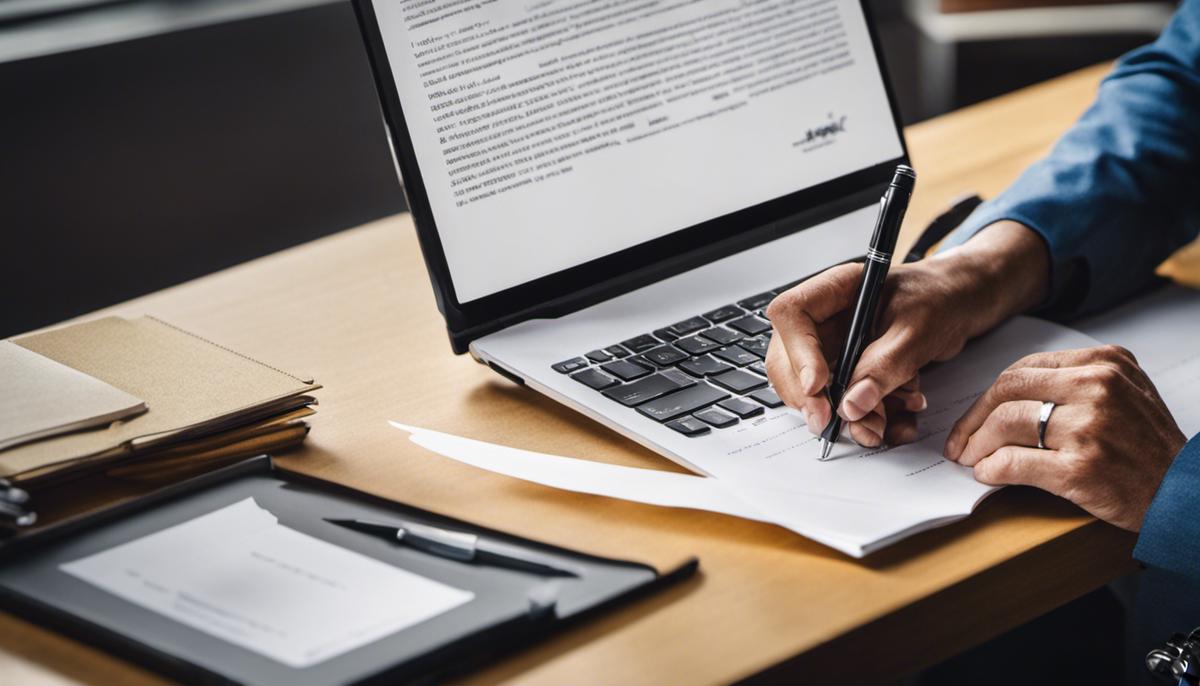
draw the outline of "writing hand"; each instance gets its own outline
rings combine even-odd
[[[1027,228],[1014,222],[999,222],[988,227],[963,246],[918,263],[893,266],[881,299],[875,339],[865,349],[838,412],[849,423],[850,436],[861,444],[873,447],[885,442],[899,445],[916,437],[915,414],[925,407],[925,398],[919,391],[918,370],[929,362],[946,360],[957,354],[969,339],[1040,301],[1048,285],[1048,255],[1043,241]],[[777,296],[766,312],[776,329],[765,359],[769,377],[784,403],[803,412],[811,430],[818,434],[828,422],[833,410],[824,396],[858,292],[862,265],[848,264],[832,268]]]

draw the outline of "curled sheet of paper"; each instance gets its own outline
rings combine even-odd
[[[926,509],[902,507],[841,498],[738,485],[735,491],[719,479],[648,469],[623,466],[534,452],[493,444],[394,422],[390,425],[409,433],[411,441],[429,450],[468,465],[534,483],[570,491],[615,498],[652,505],[703,510],[776,524],[854,557],[860,557],[912,533],[965,516],[970,510],[943,515]],[[767,510],[754,503],[770,504]]]

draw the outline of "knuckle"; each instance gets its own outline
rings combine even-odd
[[[1101,353],[1106,358],[1121,363],[1130,363],[1134,365],[1138,364],[1136,358],[1133,353],[1123,346],[1109,344],[1101,347]]]
[[[795,292],[797,287],[776,296],[769,304],[767,308],[767,318],[773,321],[778,321],[789,312],[796,308],[797,295]]]
[[[1096,366],[1088,369],[1084,372],[1085,380],[1098,400],[1103,401],[1112,397],[1120,388],[1123,378],[1122,374],[1116,369],[1106,366]]]

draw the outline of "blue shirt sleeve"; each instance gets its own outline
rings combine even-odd
[[[1152,284],[1155,267],[1200,232],[1200,0],[1185,0],[1157,41],[1125,55],[1103,81],[1094,104],[1058,142],[1047,157],[1030,167],[1008,190],[982,206],[944,242],[943,249],[960,244],[991,223],[1009,218],[1027,225],[1043,237],[1051,254],[1051,294],[1044,308],[1064,316],[1073,316],[1108,307]]]
[[[1200,434],[1189,441],[1173,462],[1162,482],[1145,516],[1134,552],[1134,557],[1151,566],[1200,580]]]

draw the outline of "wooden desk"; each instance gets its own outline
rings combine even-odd
[[[390,418],[518,446],[639,466],[674,469],[672,464],[573,412],[510,383],[467,358],[451,356],[407,215],[395,217],[253,262],[113,308],[123,314],[152,313],[250,354],[314,375],[325,387],[306,448],[279,458],[285,466],[401,500],[418,491],[447,503],[480,502],[481,518],[525,516],[556,530],[582,531],[600,521],[618,523],[628,535],[700,556],[703,572],[690,582],[581,626],[471,677],[473,684],[509,680],[525,684],[636,683],[719,683],[757,675],[792,683],[821,683],[850,677],[839,665],[845,656],[872,675],[895,676],[926,666],[1031,618],[1131,570],[1132,536],[1100,523],[1064,502],[1028,489],[1009,489],[994,496],[966,521],[915,537],[861,562],[850,559],[781,529],[713,514],[665,509],[555,491],[481,472],[457,484],[414,480],[405,465],[433,458],[384,423]],[[910,214],[908,236],[954,196],[970,190],[994,195],[1046,149],[1089,103],[1105,68],[1099,66],[913,127],[906,132],[922,181]],[[22,621],[0,614],[0,684],[161,684],[156,676]]]

